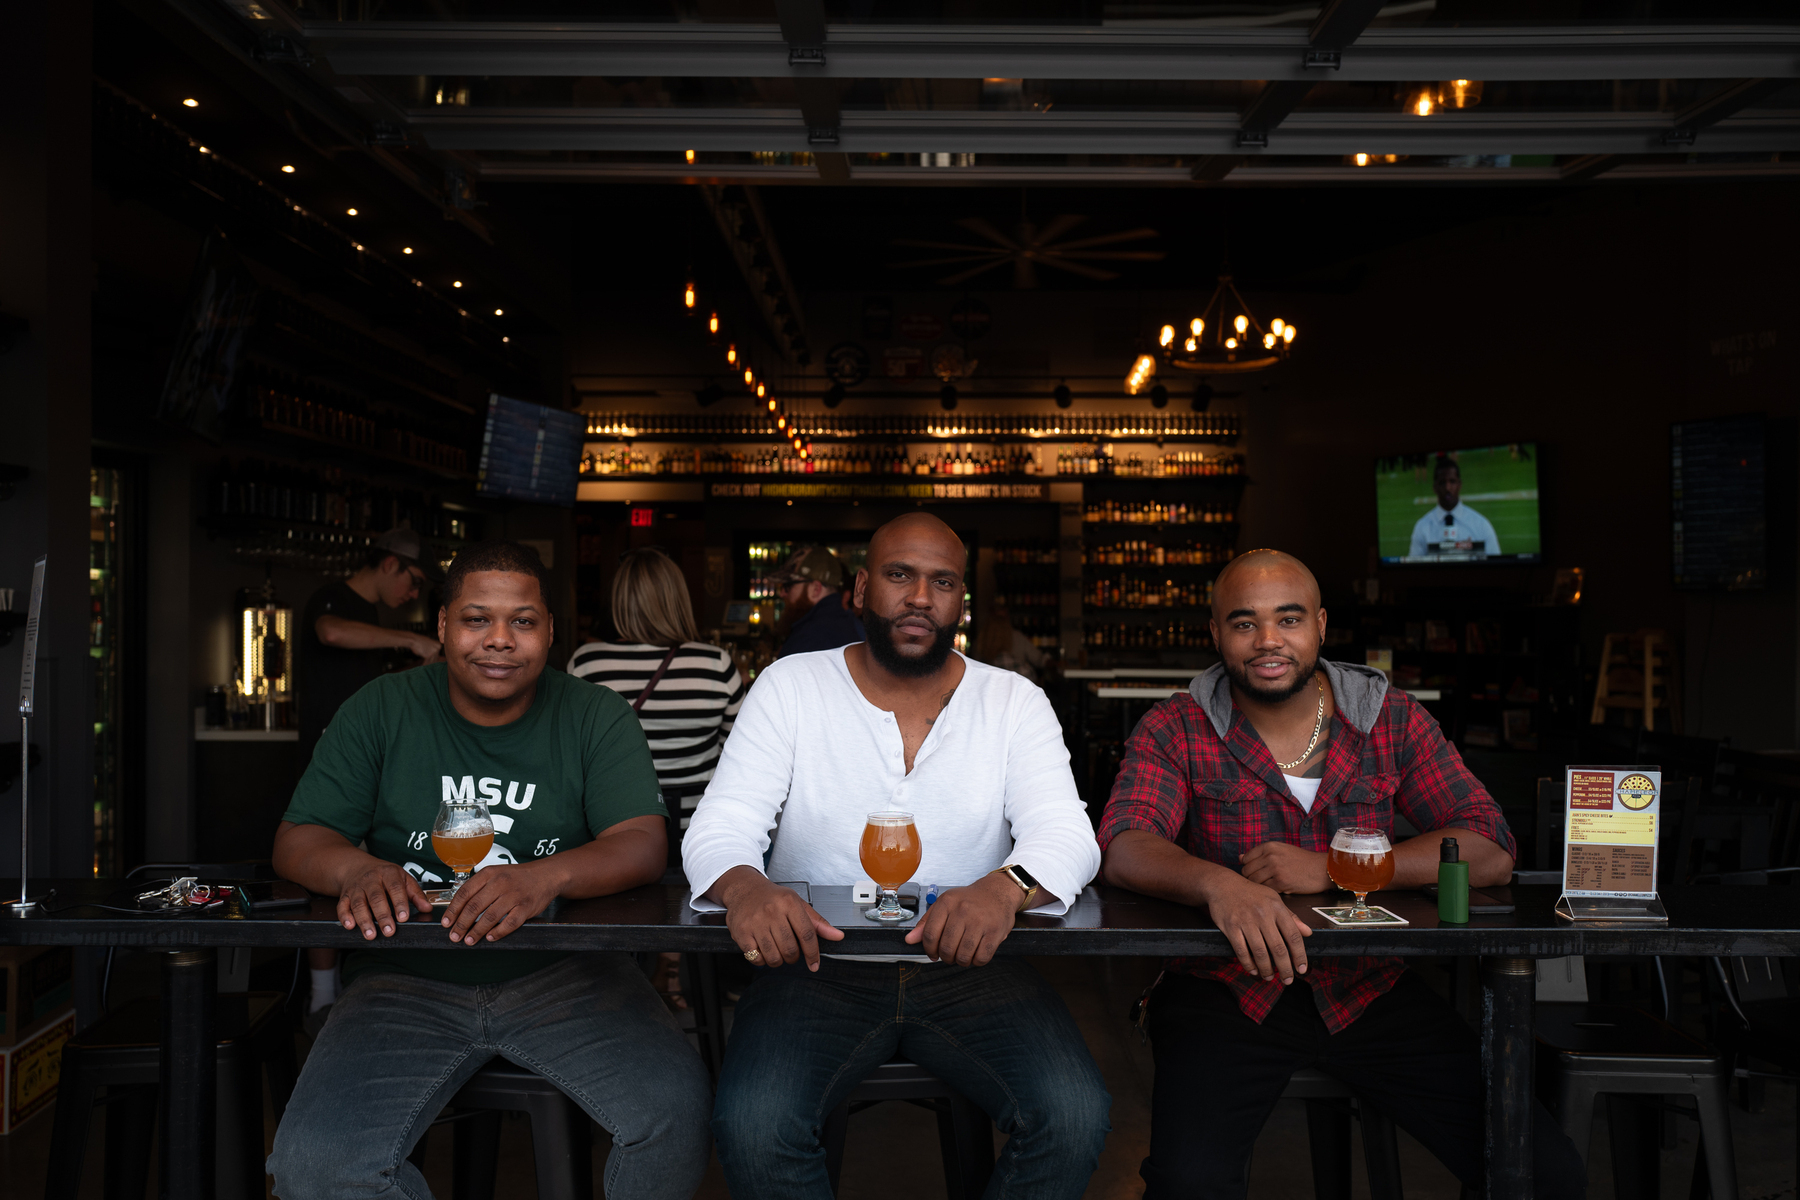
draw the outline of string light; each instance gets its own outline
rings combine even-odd
[[[735,365],[737,361],[737,352],[734,344],[728,346],[726,354],[726,360],[728,364]]]
[[[696,292],[695,285],[690,279],[685,285],[683,300],[684,307],[691,310],[696,307]]]
[[[752,368],[746,367],[743,373],[744,383],[746,387],[752,386],[754,382],[754,374]]]
[[[708,326],[710,334],[716,335],[719,331],[720,323],[718,313],[714,312],[710,314]]]

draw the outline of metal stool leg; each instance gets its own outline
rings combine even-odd
[[[592,1200],[591,1126],[587,1113],[561,1093],[553,1095],[531,1096],[522,1106],[530,1118],[539,1200]]]
[[[1372,1200],[1403,1200],[1403,1188],[1396,1127],[1390,1119],[1371,1104],[1359,1099],[1357,1105],[1361,1125],[1366,1167]]]
[[[55,1108],[49,1161],[44,1190],[45,1200],[74,1200],[78,1193],[82,1168],[97,1087],[85,1061],[76,1054],[67,1054],[64,1058],[57,1102]]]
[[[498,1159],[502,1114],[497,1110],[487,1110],[468,1115],[456,1123],[453,1139],[453,1169],[452,1200],[493,1200],[496,1191]]]
[[[1715,1077],[1711,1088],[1695,1097],[1701,1132],[1701,1145],[1705,1153],[1713,1200],[1737,1200],[1739,1194],[1729,1116],[1729,1076],[1722,1073]]]
[[[849,1107],[847,1099],[828,1115],[820,1132],[820,1142],[826,1154],[827,1172],[832,1193],[835,1197],[838,1191],[849,1117]]]
[[[1350,1115],[1343,1102],[1329,1099],[1306,1099],[1309,1145],[1316,1200],[1351,1200],[1351,1170]]]
[[[215,1177],[219,1196],[238,1195],[247,1200],[259,1200],[266,1195],[264,1164],[264,1133],[259,1072],[246,1047],[240,1045],[218,1055],[216,1072],[218,1135],[215,1142]]]
[[[947,1200],[979,1200],[985,1190],[994,1166],[992,1121],[980,1107],[961,1095],[955,1095],[943,1101],[936,1112],[945,1174]]]
[[[1609,1093],[1603,1097],[1607,1107],[1609,1143],[1614,1181],[1614,1195],[1618,1197],[1659,1196],[1661,1192],[1660,1124],[1662,1111],[1653,1097],[1621,1093]]]
[[[148,1187],[154,1133],[158,1088],[154,1083],[109,1087],[106,1114],[103,1200],[142,1200]]]

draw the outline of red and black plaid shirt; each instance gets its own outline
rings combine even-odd
[[[1098,833],[1103,851],[1124,829],[1142,829],[1179,845],[1190,854],[1237,871],[1240,855],[1265,842],[1280,841],[1324,853],[1340,826],[1376,827],[1391,833],[1396,810],[1422,832],[1458,826],[1476,832],[1515,854],[1515,843],[1497,804],[1444,738],[1435,720],[1405,693],[1390,689],[1367,736],[1340,717],[1333,719],[1324,772],[1316,801],[1309,814],[1292,798],[1265,743],[1234,703],[1228,735],[1222,740],[1199,703],[1183,692],[1157,705],[1142,719],[1130,739]],[[1398,958],[1311,957],[1306,977],[1327,1028],[1334,1033],[1348,1026],[1399,978],[1405,964]],[[1265,982],[1226,957],[1169,959],[1168,968],[1223,982],[1236,994],[1242,1013],[1260,1024],[1283,992],[1279,978]]]

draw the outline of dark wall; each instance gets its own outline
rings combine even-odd
[[[1370,573],[1376,540],[1371,461],[1379,455],[1538,440],[1546,563],[1540,568],[1388,568],[1379,573],[1387,588],[1498,587],[1519,593],[1546,594],[1557,566],[1586,571],[1582,622],[1590,666],[1605,632],[1654,627],[1668,630],[1683,648],[1687,732],[1724,736],[1753,749],[1796,745],[1795,429],[1800,297],[1790,284],[1800,266],[1799,190],[1787,183],[1735,183],[1644,189],[1604,185],[1549,196],[1535,210],[1421,241],[1374,259],[1360,289],[1340,298],[1305,297],[1290,305],[1307,330],[1306,352],[1270,378],[1271,390],[1243,403],[1254,457],[1242,546],[1280,546],[1311,563],[1330,602]],[[1770,586],[1754,593],[1680,593],[1670,585],[1670,422],[1744,412],[1770,414]],[[1729,353],[1721,338],[1752,334],[1753,352]],[[1419,204],[1455,204],[1455,192],[1419,192]]]

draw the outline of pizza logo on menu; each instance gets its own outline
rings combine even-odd
[[[1641,811],[1649,807],[1656,799],[1656,788],[1654,783],[1647,775],[1640,773],[1632,773],[1620,779],[1617,790],[1617,798],[1624,807],[1633,811]]]

